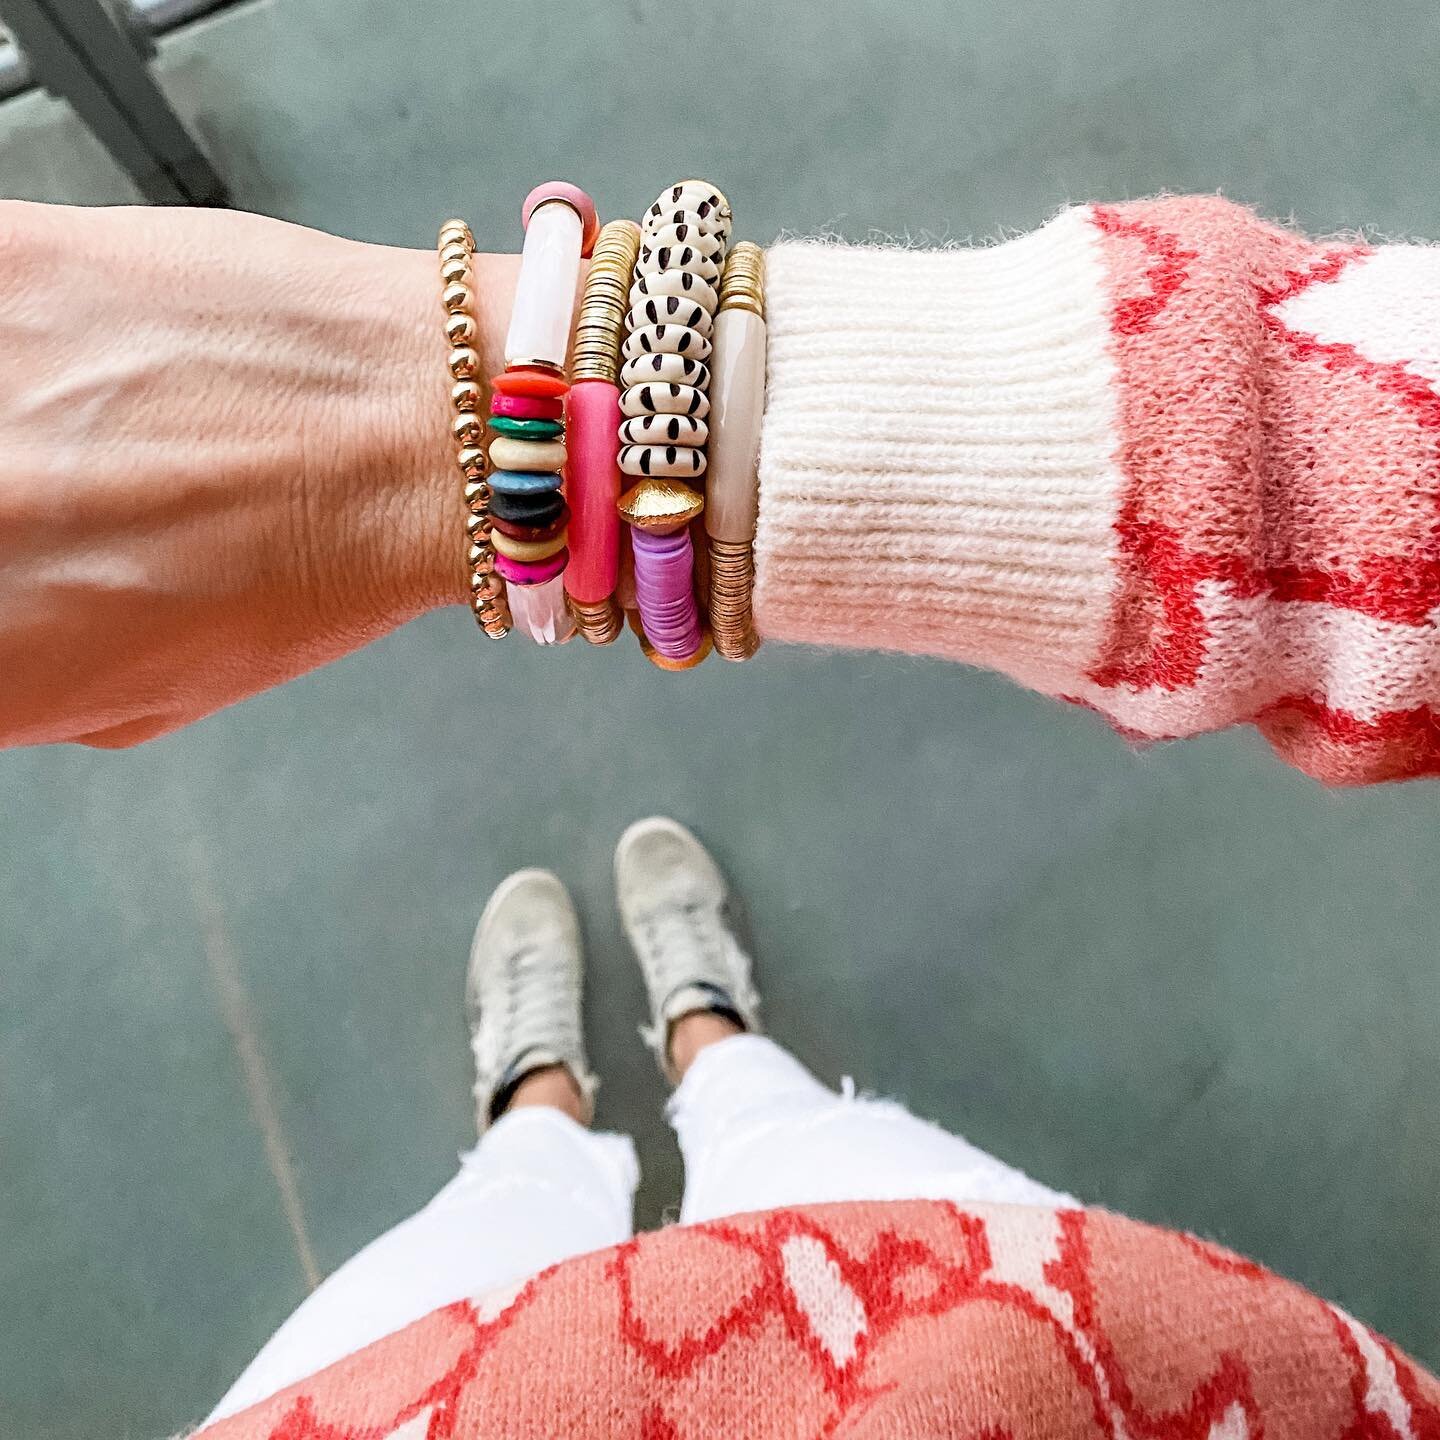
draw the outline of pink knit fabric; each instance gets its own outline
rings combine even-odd
[[[662,1230],[556,1266],[500,1294],[457,1302],[201,1433],[208,1440],[681,1440],[1023,1440],[1436,1440],[1440,1435],[1440,1383],[1356,1319],[1258,1266],[1208,1243],[1095,1211],[903,1201],[799,1207]]]
[[[1095,708],[1136,738],[1173,738],[1253,720],[1285,758],[1331,784],[1440,774],[1440,251],[1426,247],[1312,242],[1216,197],[1172,198],[1068,211],[1035,235],[984,251],[928,254],[783,245],[771,254],[772,376],[762,477],[756,613],[763,635],[934,653],[993,666],[1038,689]],[[871,537],[865,559],[882,606],[844,605],[831,535]],[[869,395],[830,398],[833,374],[850,359],[848,324],[869,358]],[[818,433],[830,424],[846,442],[847,467],[834,466]],[[907,438],[891,430],[900,390],[910,392]],[[873,316],[896,309],[894,357]]]

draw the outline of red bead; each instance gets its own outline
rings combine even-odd
[[[503,519],[492,514],[488,517],[494,529],[517,540],[542,541],[552,538],[566,528],[570,519],[570,511],[563,504],[558,518],[542,527],[529,526],[525,524]]]
[[[507,370],[491,380],[492,389],[502,394],[528,397],[557,398],[563,397],[569,388],[568,383],[562,375],[554,372],[532,368],[520,367]]]

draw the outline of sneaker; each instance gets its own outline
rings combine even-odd
[[[552,872],[531,868],[509,875],[492,894],[479,921],[472,944],[467,975],[467,1009],[476,1069],[475,1094],[477,1126],[481,1133],[502,1112],[520,1081],[535,1069],[563,1064],[577,1083],[590,1111],[597,1083],[585,1058],[581,1013],[582,961],[578,917],[564,884]]]
[[[690,831],[672,819],[655,817],[632,824],[618,842],[614,860],[617,900],[624,928],[640,963],[648,993],[652,1022],[640,1032],[671,1079],[668,1051],[670,1025],[686,1014],[704,1010],[723,1014],[750,1031],[758,1030],[759,997],[751,981],[751,960],[738,941],[726,917],[728,887],[715,861]]]

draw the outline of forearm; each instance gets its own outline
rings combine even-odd
[[[122,746],[162,733],[343,654],[434,605],[464,600],[464,509],[447,424],[449,409],[434,254],[362,245],[245,214],[194,211],[73,209],[8,203],[0,207],[0,392],[12,398],[0,420],[0,746],[71,740]],[[513,257],[479,257],[484,373],[498,368],[515,267]]]
[[[1440,770],[1437,521],[1440,498],[1440,250],[1315,245],[1207,197],[1069,210],[1036,234],[986,250],[932,253],[783,245],[770,253],[771,380],[761,465],[756,619],[764,636],[943,655],[998,669],[1039,690],[1090,705],[1138,736],[1178,737],[1252,718],[1291,761],[1332,783],[1401,777]]]

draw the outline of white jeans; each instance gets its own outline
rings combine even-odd
[[[330,1276],[285,1322],[218,1404],[211,1421],[240,1411],[445,1304],[520,1281],[561,1260],[622,1242],[632,1234],[632,1203],[639,1172],[630,1138],[589,1131],[552,1108],[524,1107],[505,1113],[462,1160],[459,1172],[426,1207],[372,1242]],[[686,1177],[681,1223],[788,1205],[845,1200],[942,1199],[1064,1206],[1077,1203],[893,1103],[855,1096],[851,1081],[839,1095],[820,1084],[795,1058],[766,1038],[743,1034],[702,1050],[672,1098],[668,1111],[684,1157]]]

